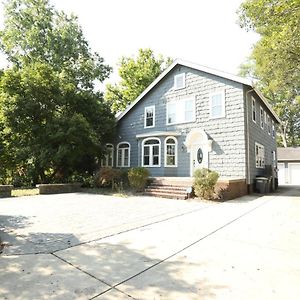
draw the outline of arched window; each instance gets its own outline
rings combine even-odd
[[[177,139],[174,137],[167,137],[165,140],[165,166],[168,167],[177,167]]]
[[[117,145],[117,167],[130,167],[130,144],[126,142],[122,142]]]
[[[160,167],[160,140],[157,138],[148,138],[143,141],[142,146],[142,155],[143,159],[142,160],[142,166],[147,167]]]
[[[113,167],[114,148],[112,144],[106,144],[106,153],[104,157],[101,161],[101,166],[106,167]]]

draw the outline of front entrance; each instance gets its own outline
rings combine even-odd
[[[185,143],[187,150],[190,154],[190,176],[193,176],[195,170],[201,168],[208,168],[209,166],[209,153],[211,150],[212,144],[212,140],[209,139],[207,135],[203,129],[192,129],[188,134]]]

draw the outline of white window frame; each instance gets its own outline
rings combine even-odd
[[[255,143],[255,162],[256,168],[263,169],[265,168],[265,150],[264,146],[256,142]]]
[[[260,105],[260,126],[263,131],[264,129],[264,110]]]
[[[166,107],[166,125],[169,125],[182,124],[195,122],[196,118],[196,104],[195,97],[190,97],[188,98],[184,98],[179,100],[171,101],[167,102]],[[180,120],[175,122],[169,123],[168,121],[168,117],[169,105],[171,104],[175,104],[176,106],[176,118],[178,115],[182,117],[178,119]],[[193,101],[193,117],[192,119],[187,121],[185,119],[184,121],[185,109],[185,103],[188,101]]]
[[[176,137],[172,136],[169,136],[165,138],[164,147],[165,147],[164,156],[165,161],[164,164],[165,167],[177,167],[178,157],[178,142]],[[175,147],[175,164],[173,165],[168,165],[167,162],[167,146],[169,145],[174,145]],[[170,139],[174,140],[175,144],[169,144],[168,145],[167,140]]]
[[[117,148],[116,167],[130,167],[130,154],[131,146],[129,142],[125,141],[118,143]],[[128,165],[126,165],[124,164],[125,158],[125,149],[128,149]],[[119,163],[119,151],[120,149],[122,153],[121,156],[121,166]],[[123,144],[127,144],[129,146],[126,148],[118,148]]]
[[[209,99],[209,105],[210,119],[214,119],[225,118],[226,114],[225,109],[225,88],[224,90],[218,91],[211,93],[210,92]],[[217,116],[212,116],[212,97],[216,95],[221,95],[222,99],[222,104],[221,102],[222,107],[222,111],[221,115]]]
[[[269,115],[267,115],[267,130],[269,135],[271,135],[271,119]]]
[[[257,119],[256,110],[256,100],[252,95],[251,100],[252,105],[251,108],[252,106],[251,112],[252,116],[252,120],[255,124]]]
[[[174,76],[174,87],[173,85],[174,90],[184,89],[186,86],[186,77],[185,73],[181,73]],[[178,79],[180,78],[182,77],[183,84],[182,86],[178,86]]]
[[[268,112],[264,111],[264,121],[265,125],[267,125],[267,113]],[[268,126],[266,126],[266,127],[267,127]]]
[[[149,106],[145,107],[144,112],[144,128],[151,128],[155,127],[155,105],[151,105],[153,106]],[[153,125],[151,126],[147,126],[147,111],[148,109],[152,109],[153,115]]]
[[[112,151],[111,150],[112,160],[112,165],[109,165],[109,154],[107,153],[105,154],[103,159],[101,159],[101,166],[104,167],[113,167],[114,165],[114,148],[113,144],[107,143],[106,145],[106,149],[107,149],[109,145],[110,146]]]
[[[142,154],[141,163],[142,167],[148,167],[153,168],[157,167],[157,168],[161,166],[161,142],[159,138],[155,137],[151,137],[144,139],[142,142]],[[156,144],[149,145],[149,165],[145,165],[144,162],[144,150],[145,142],[146,142],[150,140],[156,140],[160,143]],[[158,163],[158,165],[154,165],[152,164],[153,158],[153,146],[159,146]]]
[[[273,120],[272,121],[272,137],[274,140],[276,135],[275,128],[275,124]]]

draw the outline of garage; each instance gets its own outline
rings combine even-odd
[[[300,185],[300,147],[296,147],[298,148],[278,148],[277,150],[278,162],[278,181],[279,185],[291,184],[292,185]]]

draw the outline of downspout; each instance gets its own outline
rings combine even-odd
[[[253,88],[248,91],[247,91],[245,95],[246,109],[246,126],[247,144],[247,185],[251,186],[250,185],[251,183],[250,176],[251,178],[250,169],[250,145],[249,128],[249,119],[248,102],[248,93],[249,93],[255,90]]]

